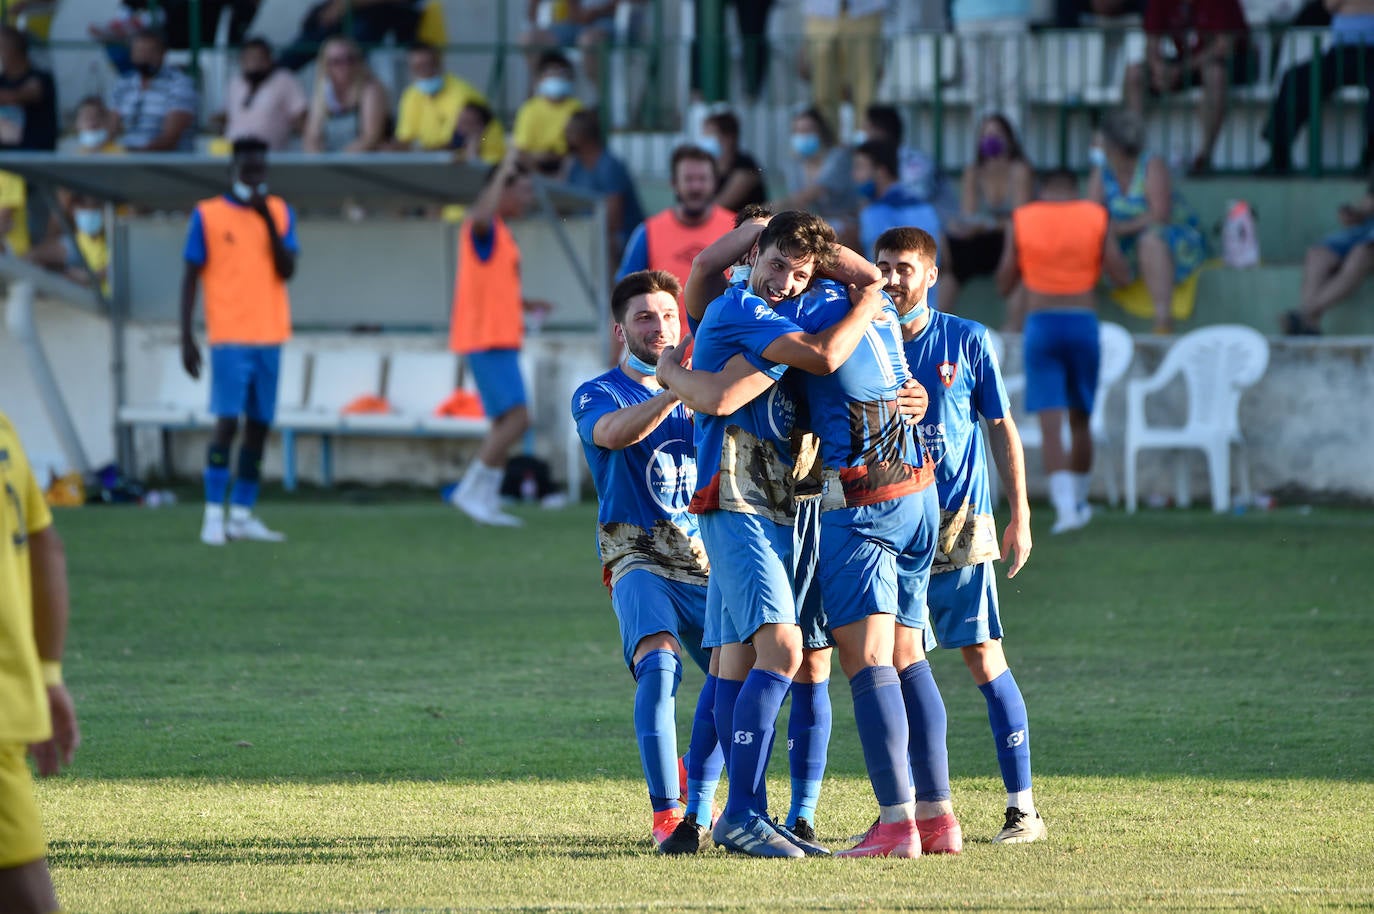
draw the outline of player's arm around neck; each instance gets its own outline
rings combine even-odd
[[[769,389],[774,384],[773,379],[753,366],[743,354],[734,355],[719,372],[694,370],[681,365],[674,349],[669,349],[660,355],[658,366],[658,377],[663,384],[668,387],[691,409],[708,415],[723,416],[732,414]]]
[[[1007,493],[1011,514],[1002,542],[1003,560],[1009,560],[1008,578],[1014,577],[1024,565],[1031,552],[1030,511],[1026,492],[1024,454],[1018,430],[1013,419],[1009,416],[988,420],[988,430],[992,453],[1003,488]]]
[[[824,272],[826,276],[847,286],[853,285],[862,290],[869,286],[875,286],[881,290],[884,280],[881,271],[861,254],[842,244],[834,244],[832,248],[834,255],[834,264]]]
[[[853,285],[849,287],[851,308],[840,321],[818,334],[792,333],[778,338],[763,351],[764,358],[818,375],[828,375],[837,370],[852,354],[870,325],[882,310],[885,300],[880,281],[862,288]]]
[[[726,290],[725,271],[748,253],[767,224],[766,220],[751,220],[720,237],[700,252],[693,261],[692,268],[683,291],[683,303],[692,319],[699,322],[704,316],[708,305]]]
[[[671,391],[664,392],[646,401],[616,410],[601,417],[593,428],[593,440],[597,446],[610,450],[620,450],[634,445],[652,433],[671,413],[681,400]]]

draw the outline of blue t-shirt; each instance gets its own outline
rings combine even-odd
[[[692,502],[696,513],[717,509],[760,514],[780,523],[791,523],[793,513],[790,482],[792,429],[796,412],[792,401],[777,383],[728,417],[699,414],[695,417],[699,488]],[[764,358],[763,351],[777,339],[788,334],[801,332],[801,328],[742,285],[732,286],[709,305],[699,325],[694,330],[693,369],[717,373],[735,356],[743,353],[751,365],[778,381],[787,368]]]
[[[1005,418],[1011,414],[1008,398],[987,329],[979,323],[932,310],[929,323],[916,338],[904,344],[910,371],[928,392],[929,406],[921,424],[923,442],[934,462],[942,512],[940,550],[937,554],[936,570],[948,570],[997,558],[999,553],[993,520],[986,459],[979,419]]]
[[[630,274],[648,269],[648,252],[647,231],[645,225],[642,220],[631,233],[628,240],[618,269],[615,278],[618,282]]]
[[[601,417],[623,408],[643,403],[660,394],[628,376],[619,366],[583,384],[573,393],[572,412],[598,495],[598,551],[611,584],[632,569],[643,568],[667,578],[705,585],[707,565],[696,518],[687,511],[697,481],[693,418],[680,402],[646,438],[623,449],[608,449],[595,444],[594,429]]]
[[[203,221],[198,208],[191,213],[183,255],[185,261],[198,266],[204,266],[208,258]],[[293,254],[299,254],[299,244],[296,229],[296,218],[294,210],[287,204],[287,229],[281,236],[284,247]],[[225,194],[224,199],[242,209],[248,205],[230,194]]]
[[[859,226],[862,254],[868,258],[876,257],[875,244],[882,233],[892,228],[907,226],[923,229],[938,241],[942,233],[942,222],[935,207],[902,184],[894,184],[883,197],[863,208],[859,216]],[[928,295],[928,303],[932,310],[938,307],[937,288],[932,288]]]
[[[645,218],[634,183],[624,163],[604,149],[593,169],[586,169],[578,158],[573,157],[567,179],[568,185],[603,195],[620,195],[622,199],[621,241],[625,240],[633,228],[641,224]]]

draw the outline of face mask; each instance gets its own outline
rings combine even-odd
[[[750,278],[752,270],[751,266],[747,264],[740,264],[731,267],[727,272],[727,282],[731,285],[748,282]]]
[[[78,141],[81,147],[88,149],[96,149],[102,146],[106,143],[108,136],[108,131],[104,129],[89,129],[79,131],[78,136]]]
[[[791,144],[794,154],[807,159],[817,154],[821,149],[820,139],[817,134],[805,133],[799,134],[795,133],[791,135]]]
[[[235,197],[245,203],[250,201],[254,194],[254,188],[247,184],[239,180],[235,180],[232,187],[232,192]],[[265,183],[259,183],[256,188],[258,194],[265,197],[269,186]]]
[[[148,62],[142,62],[134,65],[135,70],[145,77],[153,77],[161,68],[159,64]]]
[[[74,214],[74,222],[79,232],[88,236],[97,236],[103,231],[103,211],[96,209],[77,209]]]
[[[855,132],[853,139],[853,145],[857,147],[867,142],[868,138],[866,131],[860,130]]]
[[[422,93],[432,96],[436,94],[443,88],[445,81],[443,75],[438,75],[431,77],[417,80],[413,83]]]
[[[656,365],[647,362],[641,359],[627,346],[626,349],[626,362],[627,366],[640,373],[652,377],[656,375]]]
[[[982,138],[979,144],[979,154],[986,158],[994,158],[1003,154],[1007,149],[1007,144],[998,136],[990,135]]]
[[[560,76],[548,76],[540,80],[538,84],[538,91],[542,96],[555,101],[563,99],[570,95],[573,87],[570,79]]]
[[[1096,168],[1102,168],[1106,166],[1107,162],[1106,154],[1102,147],[1098,146],[1091,146],[1088,151],[1088,159],[1090,164]]]
[[[903,326],[910,325],[928,313],[929,309],[925,300],[922,301],[905,314],[899,315],[898,320],[899,324]]]
[[[875,180],[870,179],[858,185],[856,189],[860,196],[871,201],[877,199],[878,194]]]
[[[720,141],[716,136],[703,136],[699,143],[700,148],[711,154],[714,158],[719,159],[722,153]]]

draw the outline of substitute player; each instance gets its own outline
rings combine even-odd
[[[687,509],[697,481],[692,417],[678,398],[660,386],[654,372],[661,351],[679,342],[678,280],[663,270],[629,273],[613,290],[611,305],[615,336],[626,348],[621,364],[576,389],[571,406],[598,494],[598,548],[620,628],[625,659],[636,679],[635,729],[653,812],[652,832],[661,852],[668,854],[696,853],[708,836],[713,792],[723,763],[711,724],[704,760],[709,786],[685,812],[680,805],[674,699],[682,676],[681,654],[685,647],[708,675],[707,690],[715,684],[701,646],[707,595],[708,566],[696,519]]]
[[[236,140],[232,147],[230,192],[200,202],[191,215],[184,253],[185,266],[180,305],[183,366],[196,379],[203,365],[192,327],[198,285],[203,284],[211,374],[210,410],[216,418],[204,473],[205,509],[200,539],[208,545],[223,545],[229,539],[279,542],[286,537],[268,528],[254,515],[266,438],[275,415],[281,350],[292,329],[286,282],[294,275],[299,248],[294,211],[278,196],[268,194],[267,142],[252,137]],[[233,489],[229,492],[231,451],[241,415],[244,419],[244,432]],[[223,506],[227,494],[230,502],[227,525]]]
[[[1024,701],[1005,659],[993,562],[1003,555],[1010,559],[1009,578],[1022,569],[1032,547],[1022,449],[996,359],[985,326],[928,308],[926,293],[938,278],[936,240],[924,230],[905,227],[884,232],[877,241],[876,260],[887,281],[886,289],[900,312],[908,366],[930,396],[921,436],[934,462],[940,512],[939,540],[925,601],[930,625],[941,646],[959,650],[986,702],[1007,798],[1004,826],[994,841],[1023,844],[1044,837],[1045,827],[1032,798],[1028,717]],[[917,811],[923,839],[935,850],[957,854],[962,848],[962,831],[948,802],[948,755],[936,756],[933,770],[917,776],[936,787]],[[978,418],[986,419],[992,449],[1012,511],[999,552]],[[929,674],[920,631],[904,626],[899,628],[897,665],[915,693]],[[911,723],[927,743],[944,745],[945,720],[942,705],[937,716],[921,715]]]
[[[1097,388],[1100,358],[1095,289],[1103,273],[1120,286],[1131,282],[1131,269],[1111,232],[1108,212],[1101,204],[1080,197],[1077,176],[1061,169],[1047,176],[1039,200],[1014,210],[996,276],[1000,290],[1011,290],[1020,282],[1028,292],[1024,344],[1027,411],[1039,414],[1044,464],[1057,517],[1050,533],[1062,533],[1085,526],[1091,518],[1088,496],[1093,456],[1090,420]],[[1067,454],[1063,445],[1062,426],[1067,414],[1071,442]]]
[[[73,702],[62,680],[61,662],[69,612],[64,548],[16,433],[8,418],[0,414],[0,587],[0,909],[9,914],[47,914],[60,909],[46,864],[46,847],[26,758],[26,746],[41,776],[55,775],[63,765],[70,765],[80,740]]]

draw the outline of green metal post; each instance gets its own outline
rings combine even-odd
[[[934,64],[935,70],[933,108],[933,155],[934,167],[937,174],[942,173],[944,168],[943,155],[943,86],[941,76],[943,72],[942,60],[943,52],[943,43],[940,36],[936,35],[934,43]]]
[[[698,0],[699,15],[697,37],[700,53],[699,64],[703,96],[709,104],[726,100],[726,76],[728,64],[727,51],[724,40],[724,9],[723,0]]]
[[[189,7],[190,57],[190,74],[199,86],[200,80],[201,25],[202,19],[201,0],[190,0]]]
[[[1312,54],[1309,64],[1311,71],[1311,77],[1309,85],[1309,101],[1311,115],[1308,122],[1308,152],[1309,160],[1308,171],[1314,177],[1320,177],[1322,172],[1322,110],[1321,71],[1322,55],[1320,35],[1312,34]]]
[[[345,35],[352,37],[354,33],[353,29],[354,21],[354,12],[352,0],[345,0],[345,7],[343,28]],[[370,50],[365,48],[364,51]]]
[[[505,59],[507,51],[508,33],[508,25],[506,12],[504,7],[497,18],[497,39],[494,59],[489,77],[486,96],[491,100],[494,110],[501,110],[505,105],[504,89]],[[498,106],[496,100],[499,92],[502,97],[502,105]]]

